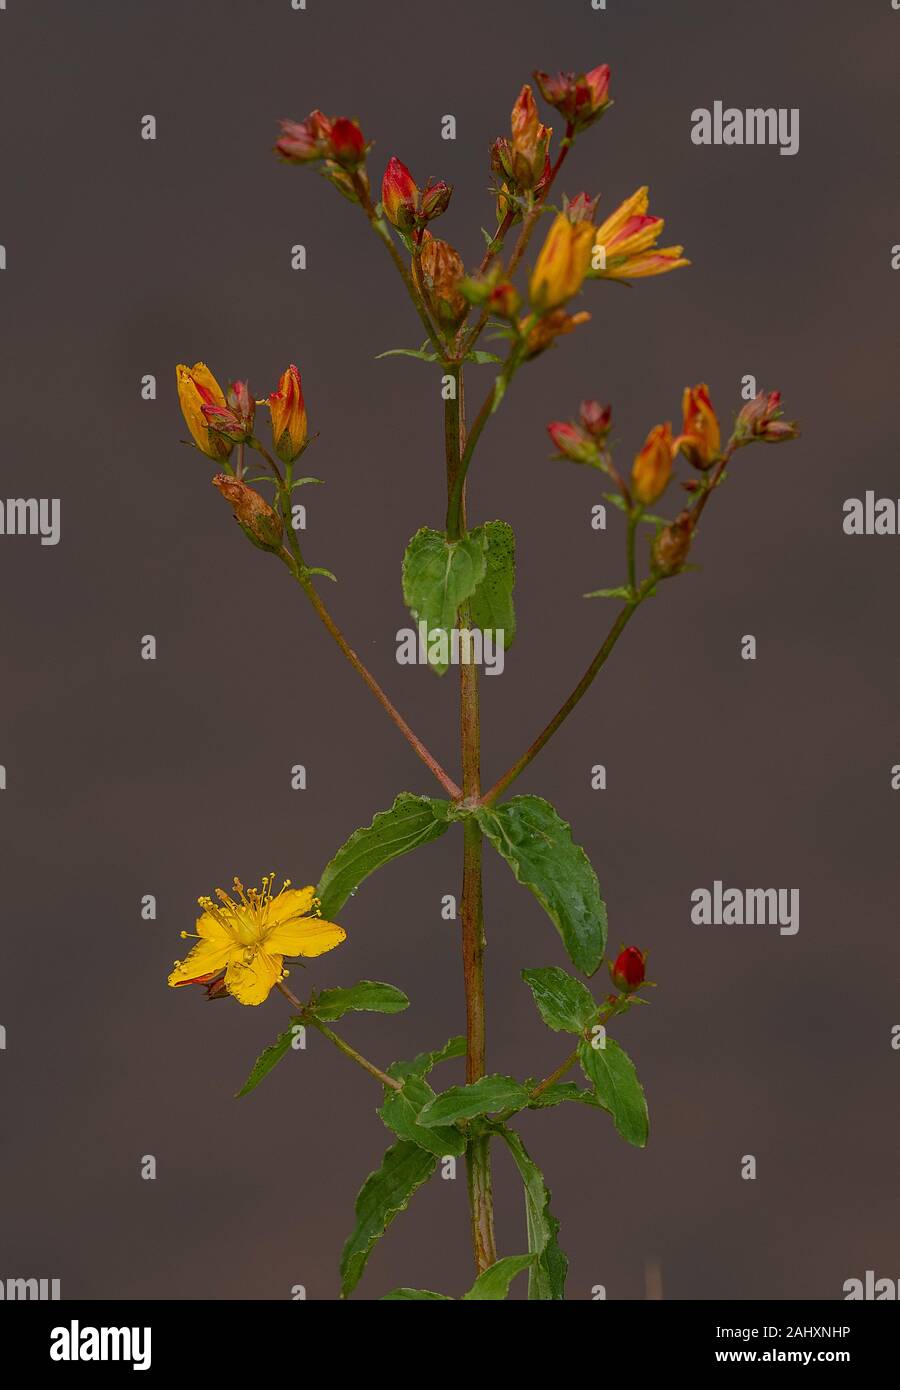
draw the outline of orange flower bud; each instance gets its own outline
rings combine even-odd
[[[672,474],[673,446],[671,424],[667,423],[651,430],[642,449],[635,458],[632,471],[632,491],[636,500],[645,506],[656,501],[666,488]]]
[[[682,511],[673,523],[662,528],[657,535],[652,545],[652,560],[655,570],[667,578],[681,569],[687,557],[692,539],[693,521],[688,511]]]
[[[719,423],[711,403],[708,388],[704,383],[692,388],[685,388],[683,396],[683,432],[674,443],[675,451],[681,450],[692,465],[702,470],[708,469],[721,455],[721,437]]]
[[[251,541],[261,549],[278,553],[282,547],[283,525],[280,517],[259,493],[245,483],[225,474],[218,474],[211,480],[229,503],[242,529]]]
[[[565,213],[560,213],[553,222],[532,272],[529,289],[532,307],[541,315],[560,306],[578,292],[588,272],[595,230],[589,222],[572,223]]]
[[[204,407],[226,408],[225,398],[217,381],[204,363],[198,361],[191,369],[181,363],[176,367],[177,390],[182,413],[197,447],[209,457],[218,462],[228,459],[232,450],[232,442],[220,434],[210,431],[209,422],[204,414]]]
[[[506,175],[521,192],[535,188],[544,176],[552,130],[541,123],[530,85],[524,84],[511,113],[512,142],[496,141],[497,155]]]
[[[401,230],[409,231],[415,226],[418,208],[419,191],[408,168],[394,155],[388,163],[382,182],[382,202],[385,215],[394,226]]]
[[[583,310],[571,316],[561,307],[542,316],[528,331],[524,360],[531,360],[552,345],[559,336],[566,335],[582,324],[590,320],[591,314]],[[522,320],[519,325],[520,331],[524,331],[526,320]]]
[[[292,463],[304,449],[307,441],[307,418],[299,369],[292,363],[281,376],[277,390],[268,396],[275,452],[284,463]]]

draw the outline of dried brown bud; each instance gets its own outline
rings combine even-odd
[[[278,553],[282,547],[283,525],[279,516],[260,494],[246,484],[226,474],[218,474],[211,480],[231,506],[242,529],[251,541],[262,549]]]
[[[674,522],[662,528],[653,542],[652,553],[653,566],[662,575],[667,577],[681,570],[687,557],[692,539],[693,519],[688,511],[682,511]]]
[[[421,277],[441,325],[452,331],[458,327],[468,312],[469,303],[459,289],[465,275],[464,263],[456,250],[448,243],[436,238],[425,230],[422,237],[421,250],[417,268],[421,270]]]

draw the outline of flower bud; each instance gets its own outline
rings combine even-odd
[[[630,946],[622,949],[614,962],[609,963],[609,972],[613,983],[620,992],[630,994],[644,984],[647,954],[636,947]]]
[[[365,140],[358,122],[342,117],[336,119],[332,125],[329,154],[343,169],[354,170],[365,160],[366,148]]]
[[[572,200],[564,199],[564,211],[569,220],[574,224],[585,222],[592,222],[599,198],[591,199],[587,193],[583,191]]]
[[[652,548],[652,561],[654,569],[662,576],[667,577],[676,573],[681,569],[687,557],[692,539],[693,521],[688,511],[682,511],[674,522],[662,528],[655,538]]]
[[[292,363],[281,376],[277,390],[269,395],[268,399],[275,452],[284,463],[292,463],[304,449],[307,441],[307,418],[299,369]]]
[[[255,412],[255,401],[251,395],[246,381],[235,381],[229,388],[227,395],[227,403],[223,406],[215,404],[205,404],[200,408],[210,430],[234,443],[247,441],[252,437]]]
[[[560,73],[553,75],[540,71],[534,71],[533,76],[545,101],[556,109],[575,130],[585,129],[599,119],[611,104],[609,96],[610,70],[609,65],[601,65],[584,74]]]
[[[428,184],[422,194],[420,214],[422,222],[427,222],[433,220],[445,212],[449,204],[453,190],[452,186],[441,181],[434,184]]]
[[[218,474],[211,480],[232,507],[235,516],[245,533],[259,548],[278,553],[282,547],[283,525],[281,519],[265,499],[250,486],[226,474]]]
[[[385,215],[394,226],[403,231],[412,230],[416,223],[418,209],[419,191],[408,168],[394,155],[388,163],[382,182],[382,202]]]
[[[529,290],[532,307],[540,314],[556,309],[577,293],[581,287],[589,269],[595,228],[588,222],[573,224],[563,212],[554,219],[531,275]]]
[[[671,426],[668,422],[651,430],[641,450],[635,458],[632,471],[632,492],[636,500],[643,505],[650,505],[659,498],[668,484],[672,473],[673,445]]]
[[[498,152],[506,174],[520,191],[527,191],[535,188],[544,176],[552,130],[541,123],[530,85],[524,84],[512,111],[511,120],[512,142],[503,142],[507,147]]]
[[[683,433],[674,443],[675,452],[681,451],[693,466],[704,471],[712,466],[721,456],[721,437],[719,423],[712,406],[707,385],[701,384],[693,388],[685,388],[683,399]]]
[[[597,446],[588,433],[577,425],[556,421],[547,426],[548,433],[559,452],[558,456],[579,463],[593,463],[597,457]]]
[[[521,308],[521,298],[515,286],[510,281],[500,281],[491,291],[487,299],[490,312],[499,317],[512,320]]]
[[[191,369],[181,363],[176,367],[177,389],[180,405],[185,421],[198,448],[209,457],[218,462],[228,459],[232,450],[232,441],[211,430],[204,412],[205,407],[225,408],[225,398],[217,381],[204,363],[198,361]]]
[[[602,407],[598,401],[582,401],[580,408],[580,420],[585,430],[594,438],[602,443],[606,440],[611,427],[612,407],[608,406]]]
[[[590,320],[591,314],[583,310],[571,316],[561,307],[542,316],[528,331],[524,360],[531,360],[551,346],[559,336],[566,335],[582,324]],[[519,322],[520,332],[524,330],[527,319]]]
[[[460,290],[465,272],[461,257],[449,243],[439,240],[427,231],[423,232],[419,256],[413,263],[415,277],[419,288],[434,307],[438,320],[442,326],[452,331],[458,328],[468,312],[469,303]]]
[[[761,440],[765,442],[780,442],[799,437],[799,429],[796,422],[782,421],[781,393],[777,391],[769,393],[761,392],[743,407],[738,416],[735,431],[737,443],[744,444],[754,440]]]
[[[284,119],[281,123],[281,135],[275,146],[275,151],[288,162],[300,164],[309,163],[327,156],[331,151],[332,122],[320,111],[314,109],[303,123]]]

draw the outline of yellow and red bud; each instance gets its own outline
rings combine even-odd
[[[673,460],[673,442],[671,424],[667,423],[655,427],[650,431],[644,445],[635,458],[632,470],[632,493],[635,499],[644,506],[656,501],[664,491],[671,477]]]
[[[565,73],[561,72],[553,75],[540,71],[534,71],[533,76],[544,99],[560,113],[574,130],[585,129],[601,117],[611,104],[609,93],[611,71],[605,63],[583,74]]]
[[[235,516],[242,529],[251,541],[260,548],[277,554],[282,548],[283,524],[280,517],[262,496],[247,484],[227,474],[218,474],[211,480],[231,506]]]
[[[652,548],[652,561],[654,569],[662,576],[667,577],[678,572],[684,566],[690,547],[693,530],[693,519],[688,511],[682,511],[673,523],[661,528],[654,540]]]
[[[218,462],[228,459],[233,447],[231,441],[222,435],[211,430],[203,409],[214,407],[224,409],[226,405],[225,398],[216,379],[204,363],[198,361],[191,369],[181,363],[176,367],[177,390],[182,413],[197,447],[209,457]]]
[[[284,463],[292,463],[306,446],[308,426],[300,374],[296,365],[291,364],[281,376],[276,391],[270,394],[268,398],[275,452]]]
[[[702,470],[710,468],[721,456],[721,435],[719,423],[710,399],[708,388],[704,383],[692,388],[685,388],[683,396],[683,432],[675,442],[675,452],[681,451],[692,465]]]
[[[394,226],[403,231],[411,231],[416,224],[419,208],[419,190],[409,170],[396,156],[392,156],[384,173],[382,184],[382,203],[385,215]]]
[[[549,424],[547,430],[558,452],[558,457],[562,457],[577,463],[596,463],[599,448],[586,429],[572,423],[555,421]]]
[[[579,291],[589,270],[595,228],[588,222],[572,223],[565,213],[559,213],[550,228],[532,273],[529,288],[531,303],[536,312],[543,315],[559,307]]]
[[[521,298],[515,286],[509,281],[502,281],[495,285],[487,298],[487,302],[490,312],[498,317],[513,320],[521,307]]]
[[[736,443],[741,445],[757,439],[766,442],[781,442],[799,437],[799,429],[797,422],[782,421],[781,393],[776,391],[768,393],[761,392],[743,407],[738,416],[735,431]]]
[[[536,188],[545,175],[552,130],[541,123],[531,87],[526,83],[522,88],[511,113],[511,141],[496,141],[497,158],[505,176],[520,193]]]

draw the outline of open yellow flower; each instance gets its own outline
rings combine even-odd
[[[691,264],[682,256],[683,246],[656,248],[665,224],[663,219],[649,215],[649,189],[645,186],[640,188],[629,198],[596,230],[591,274],[597,278],[624,279],[642,278],[665,273]]]
[[[344,929],[318,916],[319,905],[312,886],[294,890],[287,879],[278,894],[273,895],[274,874],[263,877],[261,889],[245,889],[238,879],[234,880],[235,901],[220,888],[216,893],[219,903],[206,896],[198,900],[203,912],[196,922],[198,942],[183,961],[177,962],[167,981],[172,988],[208,979],[224,971],[225,989],[241,1003],[249,1005],[261,1004],[284,976],[283,957],[314,957],[329,951],[346,939]]]

